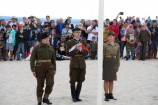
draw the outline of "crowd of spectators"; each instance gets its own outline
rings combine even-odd
[[[23,22],[18,22],[17,18],[13,16],[10,21],[6,22],[5,19],[0,19],[0,59],[5,61],[10,60],[10,61],[15,60],[25,60],[30,55],[32,50],[34,46],[41,42],[41,37],[42,33],[47,32],[50,36],[50,45],[54,47],[56,54],[56,60],[66,60],[71,58],[66,55],[66,44],[69,40],[73,39],[73,34],[72,30],[76,27],[81,28],[81,34],[82,38],[87,42],[87,48],[89,49],[89,53],[85,59],[97,59],[98,41],[98,20],[94,19],[95,20],[89,20],[81,19],[79,24],[75,24],[71,23],[72,17],[68,17],[64,22],[62,18],[56,20],[51,20],[50,16],[46,16],[46,21],[42,23],[41,19],[34,16],[27,17],[23,17]],[[108,40],[108,32],[113,31],[115,35],[115,40],[120,46],[120,57],[127,60],[132,59],[132,60],[136,59],[145,60],[146,58],[151,59],[156,59],[157,55],[158,39],[158,17],[153,20],[149,17],[145,19],[145,18],[140,19],[139,17],[129,16],[125,19],[122,18],[119,13],[116,18],[111,21],[111,19],[106,19],[104,24],[103,40],[105,44]],[[126,48],[126,51],[123,50]]]

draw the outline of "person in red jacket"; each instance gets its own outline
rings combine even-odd
[[[114,32],[115,36],[115,40],[117,41],[118,40],[119,32],[119,27],[118,23],[116,19],[115,20],[114,18],[113,23],[110,27],[110,30]]]

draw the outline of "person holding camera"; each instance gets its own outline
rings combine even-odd
[[[92,37],[95,36],[97,41],[98,33],[98,29],[97,22],[98,21],[94,20],[92,21],[92,25],[87,28],[88,38],[87,39],[87,43],[90,43],[92,41]]]

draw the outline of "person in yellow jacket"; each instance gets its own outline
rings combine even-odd
[[[105,25],[103,33],[103,39],[104,43],[108,42],[108,39],[109,27],[108,25]]]

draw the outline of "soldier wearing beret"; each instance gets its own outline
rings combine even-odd
[[[109,31],[108,36],[108,42],[106,43],[104,43],[103,50],[104,51],[103,54],[103,75],[104,85],[105,97],[105,101],[109,101],[109,99],[113,99],[116,100],[113,96],[113,85],[114,85],[113,81],[116,80],[117,80],[117,76],[116,74],[119,68],[120,64],[120,48],[118,44],[116,43],[114,39],[115,39],[114,34],[112,31]]]
[[[42,41],[39,45],[35,46],[32,52],[30,60],[30,64],[31,70],[34,76],[36,77],[37,81],[37,97],[38,105],[41,105],[42,103],[42,96],[43,98],[43,102],[48,104],[52,104],[49,100],[48,98],[50,94],[52,91],[52,90],[54,83],[54,76],[56,72],[56,67],[55,54],[54,49],[53,47],[49,45],[49,37],[47,33],[43,33],[41,37]],[[46,80],[46,82],[44,97],[43,96],[43,89],[45,82]]]
[[[83,45],[86,46],[86,42],[83,40],[81,40],[81,30],[79,28],[75,28],[74,30],[73,28],[73,32],[74,38],[67,42],[66,50],[67,54],[67,55],[71,57],[70,66],[70,75],[69,73],[70,79],[70,84],[72,100],[73,102],[82,101],[79,97],[81,90],[82,86],[82,82],[85,80],[86,69],[86,65],[84,57],[88,54],[87,53],[82,47]],[[75,84],[77,81],[77,87]]]

